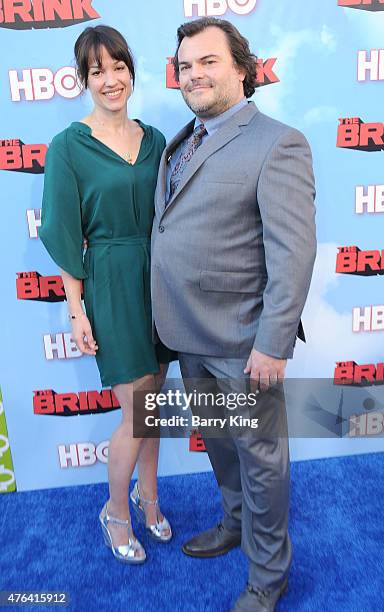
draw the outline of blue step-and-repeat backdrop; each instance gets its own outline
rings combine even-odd
[[[384,450],[382,405],[378,394],[384,378],[383,350],[384,310],[381,276],[384,272],[383,218],[384,206],[384,174],[381,163],[384,138],[382,99],[384,75],[384,51],[381,47],[384,28],[384,0],[330,0],[321,3],[304,0],[115,0],[0,0],[0,85],[1,97],[0,168],[2,215],[0,243],[2,262],[0,404],[0,492],[105,481],[109,437],[121,418],[109,389],[102,390],[94,358],[80,355],[71,338],[61,277],[39,240],[45,153],[53,136],[72,122],[86,116],[93,107],[89,95],[80,93],[76,83],[72,45],[86,25],[107,24],[119,29],[126,37],[136,57],[137,84],[129,105],[129,116],[157,126],[169,140],[191,117],[177,89],[170,60],[175,49],[177,27],[183,22],[207,14],[232,21],[248,39],[258,59],[259,84],[253,99],[262,111],[303,131],[312,146],[317,187],[318,254],[310,293],[303,318],[308,344],[298,343],[294,361],[290,362],[286,374],[291,377],[342,380],[364,386],[364,402],[356,401],[353,429],[341,436],[291,439],[291,455],[294,460]],[[188,439],[163,439],[159,474],[172,474],[210,469],[206,454],[194,451]],[[169,375],[179,377],[178,366],[173,364]]]

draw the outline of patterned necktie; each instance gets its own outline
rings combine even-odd
[[[183,172],[187,164],[196,150],[200,146],[203,137],[207,132],[203,124],[196,127],[187,142],[185,149],[182,153],[175,167],[172,172],[170,179],[170,193],[169,200],[173,195],[177,189],[181,180]]]

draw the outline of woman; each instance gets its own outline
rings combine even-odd
[[[106,26],[87,27],[74,44],[78,76],[82,87],[90,91],[94,104],[92,112],[54,137],[47,153],[40,237],[51,256],[61,269],[68,305],[73,337],[82,353],[95,355],[103,386],[111,386],[121,405],[122,421],[110,440],[108,468],[110,497],[100,513],[100,521],[106,543],[118,560],[129,563],[143,563],[146,557],[145,550],[133,534],[128,503],[128,487],[137,461],[139,478],[130,498],[138,515],[146,524],[150,535],[160,542],[168,542],[172,536],[171,527],[160,511],[157,498],[157,473],[159,438],[133,438],[133,391],[139,389],[153,390],[165,377],[167,365],[173,356],[161,345],[156,350],[152,343],[149,277],[150,237],[153,214],[153,200],[159,162],[165,143],[163,135],[156,129],[128,117],[127,102],[133,90],[135,75],[133,59],[126,41],[118,31]],[[82,279],[84,283],[85,315],[81,302]],[[83,260],[83,239],[87,240],[87,249]]]

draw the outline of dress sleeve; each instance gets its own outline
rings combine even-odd
[[[59,267],[75,278],[82,279],[87,277],[83,265],[83,238],[81,214],[81,204],[77,181],[69,156],[66,132],[62,132],[53,139],[46,156],[44,186],[42,208],[42,221],[39,233],[39,237],[52,258]]]

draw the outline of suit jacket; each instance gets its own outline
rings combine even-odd
[[[151,282],[154,323],[160,339],[171,349],[188,353],[233,358],[247,358],[252,348],[278,358],[292,358],[301,315],[309,288],[316,251],[314,198],[315,192],[310,148],[305,138],[300,132],[265,115],[252,102],[237,112],[213,135],[198,148],[185,168],[179,188],[165,207],[167,162],[178,144],[192,132],[194,121],[185,126],[166,147],[161,160],[155,198],[155,216],[152,237],[152,259]]]

